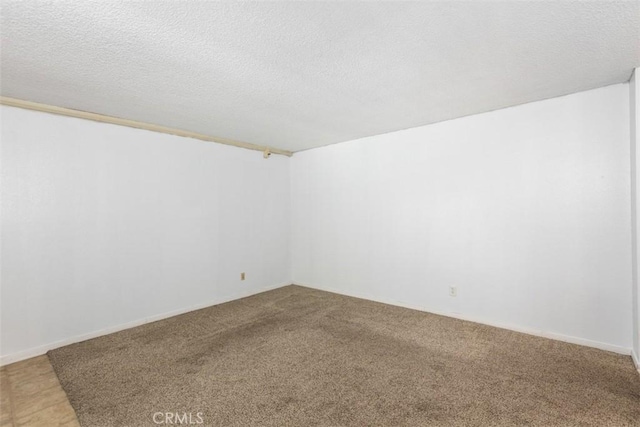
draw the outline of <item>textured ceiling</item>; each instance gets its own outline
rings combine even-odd
[[[640,65],[640,2],[376,2],[267,2],[263,3],[82,1],[50,2],[28,1],[1,1],[1,93],[5,96],[104,114],[295,151],[421,125],[602,86],[628,81],[633,67]]]

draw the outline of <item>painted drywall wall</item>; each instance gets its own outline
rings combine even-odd
[[[293,281],[299,284],[546,335],[629,354],[632,345],[630,161],[628,84],[621,84],[515,107],[297,153],[292,160],[292,237]],[[457,287],[457,297],[449,297],[449,286]]]
[[[629,86],[617,85],[565,97],[299,153],[291,159],[275,156],[265,161],[259,153],[171,136],[0,106],[1,124],[2,196],[0,303],[0,362],[6,363],[46,351],[56,346],[287,284],[292,276],[297,283],[518,329],[623,352],[632,347],[631,220],[629,145]],[[457,286],[458,297],[448,297],[449,286]],[[247,281],[239,281],[240,271],[247,272]],[[289,241],[295,249],[292,260]]]
[[[290,283],[289,232],[289,158],[275,155],[265,161],[261,153],[185,138],[1,106],[2,201],[1,326],[1,351],[3,364],[42,352],[52,347],[195,308],[210,305]],[[240,281],[240,272],[246,272],[246,281]]]
[[[631,172],[631,195],[632,217],[633,279],[632,289],[633,319],[633,357],[637,367],[640,371],[640,293],[638,275],[638,269],[640,265],[640,257],[638,249],[638,242],[640,242],[640,225],[638,224],[640,208],[640,196],[638,192],[640,188],[638,167],[640,166],[640,143],[638,133],[638,128],[640,125],[640,108],[638,104],[640,101],[640,87],[637,80],[638,76],[638,68],[633,73],[629,83],[630,118]]]

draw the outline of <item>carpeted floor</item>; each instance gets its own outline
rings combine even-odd
[[[205,425],[226,426],[486,426],[534,425],[539,426],[611,426],[640,425],[640,378],[629,357],[430,314],[295,286],[291,286],[50,351],[49,358],[83,427],[130,426],[152,426],[166,413],[190,414],[192,423],[198,423],[198,411]]]

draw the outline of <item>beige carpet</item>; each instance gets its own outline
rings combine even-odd
[[[295,286],[291,286],[50,351],[49,357],[83,427],[126,426],[156,426],[152,418],[158,411],[192,415],[191,422],[196,423],[199,411],[205,425],[226,426],[456,426],[573,425],[611,426],[640,425],[640,378],[629,357],[420,312]]]

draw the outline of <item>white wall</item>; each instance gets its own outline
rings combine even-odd
[[[206,306],[289,283],[291,279],[300,284],[544,334],[623,352],[632,348],[632,293],[629,85],[620,85],[298,153],[291,159],[275,155],[265,161],[260,153],[194,140],[1,106],[2,196],[0,302],[0,362],[6,363],[36,354],[56,346],[197,307]],[[448,297],[449,285],[458,286],[458,297]],[[247,281],[238,280],[241,271],[247,272]]]
[[[292,249],[294,282],[314,287],[553,336],[629,354],[632,344],[629,106],[628,85],[622,84],[432,125],[297,153],[292,160]],[[447,295],[450,284],[458,288],[458,297]]]
[[[2,170],[1,356],[3,364],[36,354],[58,345],[195,307],[205,306],[290,283],[289,225],[289,158],[275,155],[264,161],[261,153],[196,140],[2,106],[1,152]],[[240,281],[240,272],[246,272],[247,280]]]
[[[640,265],[640,254],[638,250],[638,242],[640,242],[640,223],[638,225],[640,209],[640,196],[638,193],[640,187],[638,166],[640,166],[640,143],[638,131],[640,124],[640,86],[637,81],[637,76],[639,67],[634,72],[630,81],[629,90],[630,103],[631,159],[631,167],[632,177],[631,181],[632,219],[633,259],[633,294],[632,298],[633,306],[633,357],[637,367],[640,371],[640,293],[638,275],[638,268]]]

